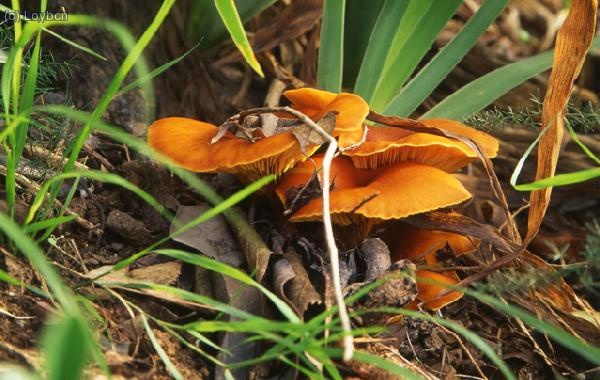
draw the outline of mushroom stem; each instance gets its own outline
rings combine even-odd
[[[263,107],[246,110],[228,119],[225,123],[254,114],[266,113],[283,112],[288,113],[296,117],[326,141],[329,143],[323,159],[322,170],[323,216],[323,220],[326,244],[330,262],[332,281],[341,324],[344,334],[343,345],[344,349],[343,356],[343,360],[347,362],[352,359],[354,347],[350,321],[345,303],[340,280],[339,253],[335,241],[330,211],[330,180],[331,164],[336,152],[338,148],[337,140],[306,115],[290,107]]]

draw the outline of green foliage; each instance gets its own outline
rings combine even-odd
[[[578,279],[586,290],[597,297],[600,293],[600,223],[598,220],[594,220],[587,225],[589,232],[587,236],[583,250],[581,253],[584,266],[575,270]]]
[[[345,6],[346,0],[324,0],[323,13],[323,20],[320,39],[320,46],[318,58],[318,85],[323,89],[334,92],[341,92],[343,73],[344,22]]]
[[[233,0],[215,0],[215,5],[221,19],[229,32],[234,43],[252,69],[262,77],[264,76],[261,68],[254,54],[251,46],[248,40],[241,20]]]
[[[186,29],[187,33],[193,41],[198,41],[203,40],[203,45],[209,48],[222,41],[225,37],[228,31],[217,10],[216,4],[215,0],[197,0],[190,3],[189,8],[188,18],[186,22]],[[235,0],[235,6],[242,22],[245,23],[250,19],[268,7],[276,2],[276,0]]]
[[[481,35],[507,4],[508,0],[487,0],[459,33],[420,71],[415,70],[447,22],[454,14],[462,2],[458,0],[408,0],[404,1],[386,0],[365,6],[360,0],[348,0],[347,12],[333,0],[326,4],[322,28],[318,78],[320,86],[333,91],[338,91],[337,81],[340,71],[344,72],[344,83],[367,100],[373,110],[401,116],[409,116],[425,98],[429,95],[470,49]],[[471,114],[483,107],[475,103],[465,95],[461,98]],[[345,21],[352,26],[344,37],[343,26]],[[339,50],[342,45],[347,47],[342,61]],[[497,91],[492,94],[498,98],[502,94]],[[360,69],[356,71],[357,63],[361,60]],[[351,76],[357,72],[355,79]],[[366,20],[362,24],[358,20]],[[344,67],[346,61],[349,67]]]
[[[542,106],[542,102],[537,96],[533,96],[531,99],[535,106],[531,108],[515,108],[509,107],[505,109],[494,107],[476,113],[468,117],[465,122],[469,125],[479,129],[490,131],[498,130],[507,126],[513,126],[523,128],[533,128],[538,129],[541,118]],[[580,102],[571,100],[568,104],[565,117],[574,130],[578,133],[596,133],[600,132],[600,107],[590,101]]]
[[[223,41],[227,33],[252,69],[262,77],[263,75],[260,65],[255,56],[244,29],[244,23],[277,1],[274,0],[196,0],[189,3],[188,17],[186,21],[186,32],[193,41],[202,41],[203,49],[208,49]]]
[[[91,353],[90,349],[95,343],[91,336],[89,328],[80,316],[71,316],[67,315],[50,322],[46,330],[42,345],[46,360],[47,379],[51,380],[78,379],[82,378],[82,373]]]
[[[365,98],[373,110],[403,117],[409,117],[434,90],[467,53],[481,35],[507,5],[508,0],[486,0],[460,31],[419,70],[416,70],[440,32],[462,2],[458,0],[435,0],[377,1],[367,6],[360,0],[347,0],[348,4],[344,13],[343,2],[332,0],[326,3],[321,36],[321,47],[319,51],[318,83],[322,88],[332,91],[339,91],[339,74],[344,71],[344,85]],[[490,105],[495,100],[516,86],[550,68],[552,64],[553,51],[549,51],[499,68],[459,89],[422,116],[426,118],[445,118],[462,120]],[[594,40],[593,47],[600,47],[600,36]],[[341,59],[341,45],[346,47]],[[344,35],[344,21],[348,24]],[[357,72],[357,62],[361,62]]]
[[[523,167],[526,160],[534,148],[539,142],[541,138],[549,128],[547,127],[542,131],[524,153],[520,159],[510,179],[510,183],[516,190],[523,191],[527,191],[544,189],[550,187],[564,186],[583,182],[600,177],[600,159],[586,146],[581,142],[567,120],[565,120],[565,125],[574,141],[575,141],[591,160],[595,161],[599,166],[594,168],[582,170],[570,173],[560,174],[556,174],[551,177],[542,179],[526,184],[517,184],[518,177]]]

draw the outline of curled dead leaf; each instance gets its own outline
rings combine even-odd
[[[585,57],[596,31],[596,17],[598,5],[597,0],[572,0],[569,14],[558,33],[554,56],[554,63],[547,92],[544,99],[542,114],[542,129],[549,128],[540,139],[538,151],[538,165],[536,175],[536,180],[551,177],[555,172],[564,132],[564,118],[568,101],[573,88],[574,82],[581,70]],[[550,200],[552,187],[531,192],[527,235],[524,242],[529,243],[538,232]]]

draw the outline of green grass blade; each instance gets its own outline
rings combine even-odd
[[[400,366],[379,356],[370,354],[362,351],[354,351],[353,360],[354,360],[369,364],[386,371],[391,374],[398,376],[399,378],[413,380],[423,380],[424,377],[406,368]],[[342,358],[342,350],[335,348],[330,348],[326,351],[331,357]]]
[[[586,181],[600,177],[600,167],[583,170],[570,173],[555,175],[551,177],[524,184],[517,184],[518,179],[526,160],[529,156],[542,137],[550,128],[547,127],[539,133],[535,140],[531,143],[517,163],[516,167],[511,176],[509,182],[517,191],[528,191],[544,189],[550,187],[555,187],[569,185]],[[567,127],[569,131],[573,135],[575,140],[592,159],[597,158],[591,151],[580,142],[570,125],[567,121]]]
[[[169,357],[160,344],[148,322],[148,321],[144,313],[140,313],[139,315],[142,320],[144,328],[155,350],[158,354],[170,375],[177,380],[182,380],[185,378],[183,376],[171,361]]]
[[[118,175],[99,171],[90,170],[86,171],[64,172],[56,175],[44,183],[36,195],[25,220],[26,224],[33,221],[37,212],[42,205],[50,188],[56,183],[71,178],[86,178],[119,186],[134,193],[148,204],[153,207],[162,215],[169,220],[173,220],[173,215],[159,202],[150,194]]]
[[[252,286],[258,289],[270,300],[275,304],[278,309],[290,322],[299,323],[300,319],[296,315],[294,311],[283,301],[273,293],[257,282],[245,273],[236,268],[201,255],[193,254],[183,251],[170,249],[172,250],[158,250],[153,252],[155,253],[168,256],[182,261],[191,264],[213,271],[232,278],[246,285]]]
[[[32,54],[29,63],[22,96],[21,95],[18,113],[23,114],[29,114],[34,101],[36,89],[41,49],[41,35],[39,31],[36,37]],[[13,152],[18,160],[21,156],[25,145],[28,128],[28,123],[22,123],[16,130],[16,145]]]
[[[368,1],[360,0],[347,0],[344,27],[344,51],[343,84],[343,88],[353,88],[368,46],[370,37],[385,0],[372,0]]]
[[[0,269],[0,281],[5,282],[9,284],[18,286],[28,290],[33,293],[40,297],[49,299],[52,297],[48,293],[38,288],[31,285],[25,283],[20,280],[13,277],[3,269]]]
[[[366,99],[370,99],[384,70],[385,63],[393,43],[396,39],[397,33],[401,33],[402,28],[406,26],[407,22],[404,18],[405,13],[410,1],[386,0],[379,14],[376,22],[370,35],[369,42],[364,55],[356,81],[355,88],[355,92]],[[428,3],[424,1],[421,6]]]
[[[54,218],[45,219],[41,221],[35,222],[23,227],[23,232],[29,235],[33,234],[39,231],[47,229],[54,229],[58,226],[62,224],[68,223],[76,219],[76,216],[63,216]]]
[[[453,321],[420,312],[405,309],[391,308],[378,308],[379,311],[389,313],[395,313],[433,322],[445,327],[461,335],[465,338],[478,349],[494,363],[502,373],[505,379],[516,380],[516,378],[510,369],[498,354],[485,340],[475,333],[466,328],[460,324]]]
[[[570,185],[587,181],[600,177],[600,167],[568,173],[555,175],[551,177],[525,184],[517,185],[512,185],[516,190],[523,191],[528,191],[544,189],[550,187],[556,187]]]
[[[466,294],[475,298],[482,302],[486,303],[506,314],[515,318],[521,319],[525,323],[539,331],[547,335],[557,342],[581,356],[585,358],[596,365],[600,365],[600,348],[591,346],[586,342],[551,324],[539,319],[534,315],[529,313],[518,307],[507,304],[501,300],[483,293],[470,290],[465,290]]]
[[[343,75],[343,59],[345,7],[346,0],[324,0],[324,6],[322,23],[320,35],[320,45],[318,55],[318,71],[317,75],[318,85],[322,89],[337,93],[341,91]]]
[[[103,95],[98,104],[95,108],[86,124],[81,129],[77,136],[73,145],[64,169],[66,171],[71,171],[80,152],[92,129],[93,122],[99,120],[105,113],[110,103],[128,74],[136,64],[140,58],[144,49],[148,45],[166,17],[174,3],[174,0],[164,0],[155,17],[151,24],[143,33],[139,39],[131,49],[114,76]]]
[[[62,217],[68,209],[79,187],[79,182],[80,184],[81,177],[75,178],[63,202],[62,206],[58,212],[58,217]],[[57,226],[51,226],[46,229],[46,231],[40,235],[37,239],[38,242],[45,241],[49,237],[56,227]]]
[[[66,315],[61,317],[56,321],[49,324],[45,330],[45,336],[43,342],[43,349],[45,354],[47,374],[47,379],[52,380],[61,380],[70,379],[74,380],[82,378],[82,372],[91,354],[90,347],[94,342],[87,326],[81,316]]]
[[[43,28],[44,32],[49,34],[58,39],[64,43],[75,48],[103,61],[107,61],[107,58],[98,53],[91,49],[63,36],[58,33],[51,30],[47,28]]]
[[[255,56],[251,46],[247,38],[245,30],[233,0],[215,0],[215,6],[229,33],[234,43],[252,69],[262,77],[264,77],[261,67]]]
[[[62,279],[52,266],[46,259],[45,255],[35,243],[13,222],[4,214],[0,212],[0,229],[29,260],[34,268],[40,272],[52,292],[52,296],[59,302],[67,314],[76,314],[78,310],[75,298],[68,288],[63,285]]]
[[[240,319],[261,318],[231,306],[227,303],[220,302],[210,297],[205,296],[176,287],[151,283],[139,282],[132,282],[106,281],[99,279],[93,281],[100,285],[110,287],[114,286],[133,289],[147,289],[171,295],[181,300],[195,303],[209,309],[221,312]]]
[[[131,90],[152,79],[161,74],[176,64],[180,62],[190,54],[194,50],[201,44],[199,43],[180,56],[158,67],[142,77],[138,78],[131,83],[123,87],[120,91],[120,93],[126,93]]]
[[[579,138],[577,134],[574,130],[571,124],[567,118],[565,118],[565,126],[566,126],[571,137],[578,145],[587,156],[592,160],[596,162],[596,164],[600,165],[600,158],[593,153]]]
[[[386,114],[408,117],[425,100],[467,53],[483,33],[507,5],[508,0],[486,0],[476,14],[471,17],[459,33],[407,84],[385,109]]]
[[[214,0],[195,0],[189,4],[188,17],[186,21],[186,33],[190,36],[192,41],[198,41],[202,39],[206,41],[205,46],[209,48],[222,41],[227,34],[227,30],[216,9]],[[264,10],[276,2],[276,0],[236,0],[235,4],[241,19],[244,24],[250,19]]]
[[[383,74],[379,76],[379,80],[372,97],[369,103],[372,109],[379,112],[383,111],[395,95],[396,96],[431,46],[439,33],[461,4],[463,0],[436,0],[423,16],[407,38],[406,42],[395,55],[389,55],[386,64],[386,68]]]
[[[525,81],[551,68],[553,60],[553,50],[516,62],[506,65],[491,72],[466,85],[442,101],[421,117],[424,118],[447,118],[457,120],[463,120],[470,115],[483,109],[501,96]],[[600,48],[600,36],[593,39],[592,48]]]

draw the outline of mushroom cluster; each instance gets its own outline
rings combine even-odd
[[[338,139],[341,154],[334,158],[331,168],[330,210],[333,223],[351,232],[350,244],[357,244],[371,233],[375,226],[388,226],[387,232],[397,241],[389,241],[393,260],[408,259],[435,268],[441,265],[436,258],[436,251],[449,248],[458,255],[473,249],[473,242],[461,236],[433,231],[410,231],[406,225],[395,231],[396,221],[418,214],[442,209],[446,210],[459,207],[471,199],[471,195],[451,173],[477,159],[477,153],[465,142],[430,133],[426,128],[439,129],[474,140],[482,153],[491,158],[496,155],[498,144],[493,137],[453,121],[442,119],[423,120],[419,131],[365,124],[369,109],[367,103],[357,95],[346,93],[339,94],[308,88],[287,91],[283,94],[291,103],[291,107],[318,123],[333,114],[335,121],[329,133]],[[301,222],[322,220],[323,201],[319,193],[321,181],[319,174],[323,163],[323,156],[317,153],[322,143],[301,137],[293,131],[299,121],[277,113],[275,119],[267,117],[239,120],[233,129],[227,123],[220,127],[199,121],[183,118],[167,118],[156,121],[148,130],[148,141],[151,147],[183,167],[196,172],[224,172],[236,174],[244,181],[252,181],[269,174],[280,175],[276,189],[277,196],[290,212],[290,222]],[[418,271],[418,275],[431,281],[418,282],[419,299],[426,308],[437,309],[459,298],[462,294],[445,288],[458,282],[456,272],[426,269]]]
[[[419,230],[394,222],[415,215],[436,210],[449,210],[462,206],[471,199],[471,195],[451,173],[465,166],[477,158],[477,152],[464,142],[430,133],[426,128],[441,130],[473,140],[484,155],[492,159],[498,151],[498,141],[491,136],[451,120],[441,119],[422,120],[420,131],[365,124],[366,115],[360,122],[363,128],[341,132],[338,137],[341,154],[333,160],[331,170],[330,210],[333,222],[339,226],[346,242],[356,246],[373,231],[375,226],[381,225],[387,232],[381,237],[390,247],[392,262],[407,259],[430,269],[417,270],[418,303],[429,309],[438,309],[460,298],[462,293],[447,288],[460,282],[455,271],[442,271],[442,264],[437,258],[438,253],[447,249],[457,255],[473,251],[476,243],[461,235],[425,230]],[[302,194],[303,189],[314,188],[306,185],[320,177],[314,175],[322,168],[323,157],[317,153],[310,159],[297,164],[282,176],[276,189],[278,197],[291,212],[290,222],[316,221],[322,218],[322,199],[314,190],[312,199]],[[317,117],[323,113],[320,107],[330,102],[335,95],[324,91],[303,89],[294,91],[293,106],[300,105],[309,116]],[[351,110],[341,109],[339,118],[358,117]]]

